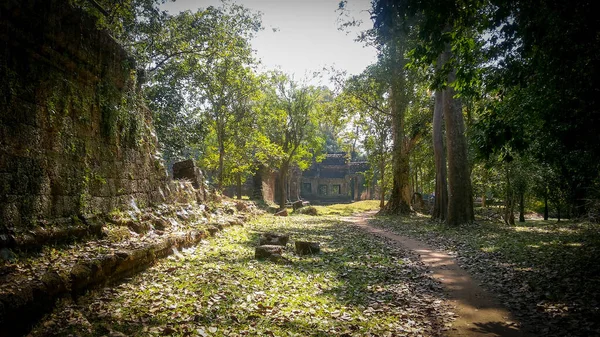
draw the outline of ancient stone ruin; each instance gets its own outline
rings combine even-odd
[[[173,164],[173,178],[179,180],[189,180],[195,188],[201,188],[204,183],[203,175],[200,169],[196,167],[194,161],[191,159],[179,162]]]
[[[130,274],[148,266],[158,258],[171,254],[172,250],[195,244],[210,234],[208,229],[180,230],[183,222],[201,223],[208,214],[201,204],[207,197],[201,172],[190,162],[176,163],[177,175],[188,181],[172,181],[168,178],[153,130],[152,115],[142,101],[135,62],[107,32],[98,30],[94,20],[62,0],[5,0],[0,8],[0,175],[0,262],[10,261],[0,268],[0,336],[22,335],[36,317],[40,317],[61,296],[75,295],[89,288]],[[23,282],[18,280],[9,263],[16,257],[13,251],[29,252],[45,245],[87,237],[91,240],[102,235],[106,222],[141,236],[151,232],[147,245],[97,256],[85,261],[75,261],[58,272],[52,268]],[[229,219],[220,222],[218,230],[241,222],[234,214],[224,214]],[[116,211],[124,211],[125,217],[109,214]]]
[[[314,202],[341,202],[356,201],[372,197],[364,187],[365,180],[363,173],[368,170],[368,162],[349,161],[345,152],[338,153],[328,153],[320,163],[314,162],[308,170],[300,171],[297,167],[290,169],[289,178],[286,183],[287,199],[292,203],[299,200]],[[278,202],[280,194],[280,184],[278,172],[262,166],[249,182],[252,186],[247,186],[247,194],[252,195],[254,199]]]

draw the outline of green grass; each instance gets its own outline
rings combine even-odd
[[[122,333],[128,336],[341,336],[362,336],[441,335],[452,314],[446,310],[438,283],[431,279],[424,268],[396,248],[388,246],[359,230],[332,217],[297,216],[285,218],[266,215],[247,226],[230,228],[215,239],[164,260],[145,272],[114,288],[108,288],[86,295],[76,303],[64,302],[37,327],[33,336],[59,335],[98,336]],[[297,256],[290,245],[286,248],[283,261],[277,262],[255,260],[253,254],[260,232],[277,231],[289,233],[292,240],[313,240],[321,243],[322,253],[314,256]]]
[[[379,200],[366,200],[345,204],[336,204],[325,206],[313,206],[316,208],[320,215],[328,215],[347,216],[372,210],[379,210]]]

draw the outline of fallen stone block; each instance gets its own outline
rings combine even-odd
[[[268,232],[270,233],[263,233],[260,238],[259,244],[262,246],[263,245],[269,245],[286,246],[289,241],[289,235],[287,234]]]
[[[304,202],[301,200],[297,200],[299,201],[295,201],[292,205],[294,211],[295,211],[303,207],[304,207]]]
[[[300,255],[315,254],[320,253],[320,243],[316,242],[300,241],[295,241],[295,245],[296,253]]]
[[[263,259],[265,258],[275,260],[280,259],[283,252],[283,247],[275,245],[263,245],[255,248],[255,258],[258,259]]]
[[[203,175],[199,168],[196,167],[193,160],[190,159],[185,161],[179,162],[173,164],[173,178],[178,180],[185,179],[191,181],[193,186],[198,189],[202,186],[203,180]]]

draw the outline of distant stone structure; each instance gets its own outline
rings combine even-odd
[[[368,162],[352,162],[348,160],[346,153],[327,153],[325,159],[318,163],[314,161],[309,169],[303,172],[296,168],[290,170],[289,179],[286,183],[287,198],[291,203],[299,199],[318,202],[362,200],[363,196],[365,179],[363,174],[368,168]],[[279,201],[279,177],[276,171],[271,171],[266,168],[261,168],[253,178],[253,198],[275,202]]]
[[[308,170],[303,172],[300,178],[301,187],[300,194],[302,199],[327,201],[328,200],[353,201],[361,200],[365,180],[363,174],[368,168],[368,162],[350,162],[347,157],[346,153],[341,152],[339,153],[328,153],[323,161],[313,164]]]

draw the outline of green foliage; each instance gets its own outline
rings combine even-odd
[[[266,88],[259,118],[259,122],[263,132],[274,146],[274,152],[268,155],[273,158],[281,165],[297,165],[302,169],[308,168],[312,161],[313,155],[318,154],[323,150],[324,141],[318,127],[318,122],[322,116],[323,110],[319,109],[319,104],[323,102],[323,89],[300,84],[290,79],[285,74],[274,72],[269,79],[269,87]]]

